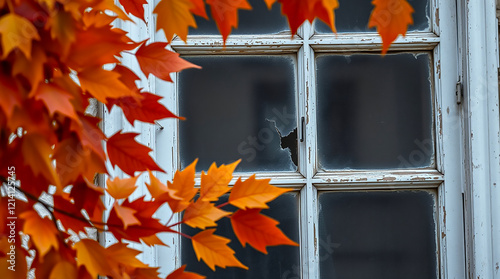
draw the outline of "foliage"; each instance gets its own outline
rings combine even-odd
[[[109,110],[118,106],[132,125],[137,121],[152,123],[163,118],[179,118],[158,102],[161,97],[137,87],[138,75],[119,62],[122,55],[133,55],[137,60],[142,74],[171,82],[170,74],[188,68],[200,68],[167,49],[168,43],[162,42],[132,41],[124,30],[112,26],[116,19],[127,21],[144,20],[144,0],[120,0],[121,8],[111,0],[0,0],[0,145],[2,192],[0,214],[0,265],[4,278],[26,278],[28,270],[32,270],[37,278],[95,278],[100,275],[116,278],[158,278],[158,268],[147,266],[135,257],[141,252],[127,246],[127,242],[141,242],[147,245],[164,245],[157,235],[161,233],[177,233],[191,239],[196,255],[211,268],[231,266],[246,268],[227,245],[230,240],[214,234],[218,219],[230,218],[235,234],[244,247],[247,243],[265,254],[267,245],[298,245],[278,230],[276,221],[259,213],[267,203],[290,189],[275,187],[253,176],[243,181],[239,178],[232,188],[228,186],[237,163],[212,167],[202,175],[200,187],[195,187],[195,162],[182,171],[176,172],[174,179],[165,186],[151,171],[164,171],[149,155],[151,149],[135,141],[137,134],[121,131],[108,137],[99,128],[100,118],[85,113],[92,97],[106,105]],[[233,28],[238,26],[238,9],[252,9],[247,0],[161,0],[155,8],[158,30],[163,30],[169,42],[176,35],[186,42],[189,27],[196,27],[194,16],[208,17],[205,8],[207,4],[225,42]],[[397,36],[406,32],[407,25],[412,23],[412,7],[404,0],[373,0],[375,6],[369,25],[377,28],[382,37],[384,54]],[[278,1],[294,35],[301,23],[319,18],[334,30],[334,11],[338,6],[337,0],[264,0],[269,8]],[[105,164],[106,160],[127,174],[129,178],[109,177],[105,189],[94,185],[95,174],[109,174]],[[174,214],[184,212],[179,223],[162,223],[152,215],[166,203]],[[110,233],[119,241],[106,249],[89,236],[89,227]],[[149,177],[148,189],[151,197],[130,198],[141,175]],[[204,277],[184,271],[185,265],[168,276],[169,279]],[[202,231],[189,237],[176,230],[180,222]],[[218,197],[230,191],[228,203],[239,209],[234,212],[224,210],[225,203],[217,205]],[[106,194],[112,201],[107,208],[102,200]]]

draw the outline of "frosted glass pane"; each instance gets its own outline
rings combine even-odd
[[[317,57],[317,103],[318,157],[320,165],[323,169],[347,169],[417,168],[432,166],[434,151],[432,127],[432,105],[430,75],[430,56],[426,54],[415,55],[407,53],[383,56],[377,55],[321,55]]]
[[[285,17],[281,15],[281,6],[275,3],[270,11],[263,0],[248,0],[249,4],[252,6],[253,10],[239,10],[238,15],[239,22],[237,30],[233,28],[232,34],[271,34],[289,30],[288,24]],[[212,18],[210,13],[211,8],[207,4],[207,12],[210,19],[209,21],[201,17],[195,17],[198,28],[189,28],[189,35],[209,35],[220,34],[218,30],[215,22]]]
[[[335,23],[337,32],[376,32],[376,28],[369,29],[368,26],[369,18],[373,9],[372,0],[339,0],[339,8],[335,10]],[[410,5],[414,8],[414,12],[412,15],[414,20],[414,24],[408,26],[408,31],[420,31],[429,30],[429,17],[430,13],[429,2],[428,0],[409,0]],[[316,20],[315,25],[316,32],[321,33],[330,33],[332,32],[329,27],[320,20]],[[385,19],[381,17],[381,22]],[[394,8],[397,12],[397,7]]]
[[[435,212],[435,193],[424,191],[408,191],[386,192],[328,192],[319,194],[319,242],[320,278],[391,279],[430,279],[437,278],[437,262]]]
[[[195,158],[199,158],[198,171],[207,170],[212,162],[219,164],[225,164],[242,159],[237,171],[297,171],[297,146],[295,92],[295,68],[293,56],[218,56],[196,57],[186,57],[186,59],[204,68],[200,70],[190,69],[181,71],[179,81],[180,114],[188,119],[180,122],[180,156],[182,169],[190,164]]]
[[[269,279],[300,279],[300,252],[299,247],[293,246],[276,246],[267,248],[268,255],[261,253],[248,245],[244,249],[240,244],[233,232],[230,221],[227,218],[220,221],[215,234],[223,236],[232,240],[228,245],[236,252],[235,255],[243,264],[250,268],[247,270],[231,267],[224,269],[217,267],[215,272],[208,268],[204,262],[198,262],[189,239],[183,238],[181,245],[181,264],[187,264],[186,270],[207,276],[207,279],[252,279],[256,278]],[[278,227],[292,240],[299,243],[299,221],[298,194],[294,193],[288,193],[281,196],[269,204],[269,209],[261,211],[263,214],[279,221]],[[183,226],[182,231],[189,235],[194,235],[198,231],[187,226]]]

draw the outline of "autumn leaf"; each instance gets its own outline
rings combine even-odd
[[[15,108],[21,105],[19,98],[18,90],[16,85],[14,81],[1,73],[0,74],[0,107],[3,111],[7,117],[7,121],[11,117],[13,113]]]
[[[166,49],[167,43],[156,42],[148,45],[144,44],[139,48],[135,54],[139,63],[141,69],[147,77],[152,74],[163,80],[172,82],[170,75],[170,73],[180,71],[189,68],[202,68],[179,57],[179,54]],[[162,0],[166,2],[170,0]]]
[[[233,187],[229,197],[229,203],[241,209],[252,208],[268,208],[266,203],[274,199],[280,195],[286,192],[291,191],[291,189],[285,188],[276,187],[269,184],[270,179],[263,179],[259,180],[255,178],[255,174],[246,180],[242,182],[240,177]]]
[[[88,92],[98,100],[106,104],[108,98],[116,99],[116,98],[128,96],[137,96],[138,98],[138,93],[133,91],[128,88],[119,80],[120,76],[118,73],[111,71],[106,70],[99,67],[90,67],[78,73],[78,78],[81,84],[82,89]]]
[[[113,205],[113,210],[115,210],[116,214],[122,221],[125,230],[126,230],[128,226],[136,225],[140,225],[141,223],[137,217],[135,216],[136,210],[133,209],[126,206],[123,206],[119,204],[115,201]]]
[[[382,38],[383,43],[382,48],[382,55],[388,52],[389,47],[393,41],[397,38],[399,34],[405,35],[409,24],[413,24],[413,19],[411,15],[414,11],[410,4],[405,0],[373,0],[372,3],[375,6],[370,16],[368,27],[371,28],[376,27],[378,32]]]
[[[111,258],[107,254],[106,249],[94,240],[88,239],[82,239],[73,246],[76,251],[76,256],[79,267],[83,265],[92,276],[93,278],[97,278],[98,275],[103,275],[101,276],[109,275],[115,278],[122,278],[119,276],[117,263]]]
[[[192,244],[198,260],[202,259],[206,263],[208,267],[215,271],[215,266],[218,266],[224,268],[228,266],[239,267],[245,269],[249,269],[239,261],[234,255],[235,251],[226,245],[231,241],[224,237],[218,236],[213,234],[216,229],[207,229],[209,230],[202,231],[192,237]]]
[[[119,199],[124,199],[128,197],[135,191],[137,187],[136,184],[138,177],[134,177],[121,179],[122,178],[116,177],[113,180],[107,179],[106,184],[107,188],[106,189],[109,194],[114,198],[118,200]]]
[[[193,8],[190,10],[193,14],[204,18],[208,20],[208,17],[206,11],[205,4],[204,0],[190,0],[193,4]]]
[[[21,75],[25,77],[29,82],[31,87],[30,94],[36,90],[41,82],[44,78],[44,65],[47,61],[46,55],[42,48],[36,44],[32,46],[32,55],[31,60],[23,56],[19,56],[13,63],[12,73],[14,76]],[[75,109],[73,108],[67,108],[70,109]]]
[[[260,214],[261,209],[248,209],[246,210],[239,210],[230,217],[233,230],[244,248],[247,242],[248,243],[257,250],[265,254],[267,254],[266,246],[287,245],[298,246],[298,244],[288,238],[277,226],[279,222],[269,217]]]
[[[50,145],[47,141],[46,137],[38,134],[28,134],[23,137],[22,148],[22,154],[26,161],[25,164],[30,166],[34,173],[42,175],[48,179],[54,186],[59,187],[60,185],[60,181],[59,177],[56,172],[53,164],[51,159],[53,151]]]
[[[153,150],[148,147],[138,143],[134,139],[139,133],[116,133],[107,140],[107,149],[110,162],[114,165],[118,165],[124,172],[131,176],[133,176],[136,171],[140,171],[151,170],[162,171],[162,170],[149,155],[149,152]]]
[[[57,238],[58,232],[53,221],[47,218],[41,218],[36,211],[31,210],[23,213],[18,216],[24,220],[23,233],[30,235],[31,240],[35,245],[42,258],[53,246],[57,250],[59,246]]]
[[[40,40],[40,37],[36,29],[30,21],[23,17],[13,13],[9,13],[0,17],[0,33],[2,38],[1,40],[3,52],[3,58],[7,57],[10,52],[16,48],[20,50],[26,57],[26,58],[31,59],[32,40]]]
[[[120,4],[122,5],[126,12],[131,14],[143,20],[144,22],[144,7],[143,5],[147,4],[147,0],[119,0]]]
[[[225,216],[232,214],[218,208],[212,203],[203,201],[199,198],[196,202],[192,203],[185,209],[182,221],[186,224],[194,228],[204,229],[207,227],[212,227],[217,225],[215,222]]]
[[[52,117],[56,111],[73,119],[76,121],[79,121],[79,119],[75,112],[74,107],[71,103],[73,96],[68,93],[58,86],[54,84],[42,83],[38,88],[37,92],[34,94],[35,99],[43,101],[49,112]]]
[[[227,192],[231,189],[228,185],[232,178],[233,178],[232,174],[237,166],[241,160],[240,160],[228,165],[224,165],[224,164],[219,167],[217,167],[215,163],[212,164],[207,172],[208,173],[202,172],[201,176],[200,195],[200,199],[204,201],[216,201],[219,197]]]
[[[165,278],[168,279],[203,279],[207,277],[203,276],[202,276],[195,273],[189,272],[184,271],[186,266],[187,265],[184,265],[174,271]]]
[[[176,200],[168,201],[170,207],[173,213],[179,212],[187,208],[191,201],[198,191],[198,189],[194,188],[195,182],[194,180],[195,176],[195,167],[197,162],[197,158],[196,160],[183,170],[181,171],[176,171],[174,178],[172,182],[167,181],[168,188],[174,190],[176,196],[183,200]]]
[[[207,0],[206,3],[210,5],[211,13],[213,18],[217,25],[224,42],[225,42],[227,38],[231,32],[232,28],[238,28],[238,10],[241,9],[247,10],[251,10],[252,8],[249,3],[245,0]]]
[[[177,198],[176,192],[177,190],[170,189],[157,178],[155,177],[151,171],[147,171],[149,172],[150,184],[146,183],[147,188],[153,199],[159,199],[167,201],[170,200],[182,200],[182,198],[178,197]]]
[[[57,263],[56,263],[50,275],[49,279],[72,278],[77,278],[77,271],[75,265],[66,261],[61,261]]]
[[[157,31],[163,29],[165,33],[167,41],[171,41],[174,35],[177,34],[183,41],[187,41],[188,27],[197,27],[196,23],[191,11],[195,6],[191,0],[161,0],[154,9],[153,13],[157,14]]]

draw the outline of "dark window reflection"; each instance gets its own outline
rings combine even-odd
[[[321,55],[317,57],[317,104],[318,155],[320,166],[324,169],[340,169],[349,168],[358,169],[413,168],[430,166],[434,155],[434,148],[432,132],[432,110],[429,55],[423,54],[417,56],[408,53],[383,56],[378,55]]]
[[[369,29],[368,26],[369,18],[374,6],[371,4],[372,0],[339,0],[339,8],[335,10],[335,23],[337,32],[366,32],[370,31],[375,32],[376,28]],[[413,7],[414,11],[413,15],[414,24],[408,26],[408,31],[420,31],[429,30],[429,19],[430,9],[428,0],[408,0],[409,4]],[[332,32],[329,27],[320,20],[316,20],[315,24],[315,28],[318,33],[330,33]]]
[[[199,158],[198,171],[207,170],[211,163],[225,164],[242,159],[237,171],[296,171],[297,151],[295,92],[295,69],[293,56],[211,56],[209,57],[184,57],[188,60],[203,67],[203,70],[190,69],[181,71],[179,81],[180,115],[186,117],[187,121],[180,121],[180,156],[182,169],[190,164],[195,158]]]
[[[435,220],[435,194],[427,191],[399,191],[395,192],[327,192],[319,195],[319,242],[320,278],[365,279],[428,279],[437,278],[437,262]]]
[[[232,240],[228,245],[236,252],[235,256],[250,269],[247,270],[231,267],[224,269],[217,267],[214,273],[203,261],[198,262],[189,239],[183,238],[181,243],[182,247],[181,258],[182,264],[187,264],[186,270],[207,276],[207,279],[235,279],[272,278],[279,279],[283,278],[290,279],[300,279],[300,252],[299,247],[293,246],[275,246],[267,248],[268,255],[261,253],[248,245],[244,249],[241,245],[234,234],[229,219],[225,218],[220,221],[215,234],[229,238]],[[263,210],[261,213],[277,220],[281,223],[277,226],[292,240],[299,243],[299,221],[298,194],[294,193],[288,193],[279,197],[275,200],[269,203],[269,209]],[[195,235],[199,231],[183,225],[182,232],[191,235]],[[222,202],[227,201],[227,196],[219,201]]]
[[[286,18],[281,13],[281,6],[276,2],[270,11],[263,0],[248,0],[248,3],[252,6],[252,10],[244,10],[242,9],[238,11],[238,28],[232,30],[231,34],[267,34],[280,33],[278,32],[289,30],[288,24]],[[189,35],[212,35],[219,34],[216,24],[210,13],[211,8],[207,4],[207,13],[210,20],[207,20],[201,17],[195,17],[198,28],[189,28]]]

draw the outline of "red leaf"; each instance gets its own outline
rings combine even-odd
[[[119,0],[120,4],[122,5],[126,12],[131,14],[143,20],[144,22],[144,9],[143,5],[148,3],[147,2],[146,0]]]
[[[211,9],[211,13],[213,18],[216,23],[221,34],[224,42],[225,42],[230,33],[232,28],[238,28],[238,9],[252,10],[252,8],[249,3],[245,0],[207,0],[206,2],[210,5]]]
[[[203,279],[207,277],[203,276],[190,272],[184,272],[186,265],[184,265],[179,268],[166,277],[166,279]]]
[[[134,139],[139,133],[116,133],[107,140],[107,149],[110,162],[114,165],[118,165],[120,169],[131,176],[133,176],[136,171],[154,170],[159,171],[163,171],[148,154],[153,149],[138,143]]]
[[[179,54],[165,49],[167,43],[156,42],[148,45],[142,44],[135,54],[139,63],[141,69],[147,77],[152,74],[163,80],[173,82],[170,77],[170,73],[180,71],[187,68],[202,68],[179,57]]]

